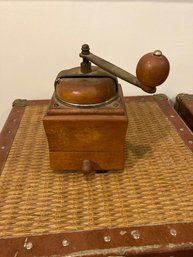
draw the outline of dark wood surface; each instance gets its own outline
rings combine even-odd
[[[190,129],[193,131],[193,95],[189,94],[179,94],[176,98],[176,102],[175,109],[176,109],[178,113]]]
[[[89,257],[94,256],[153,256],[180,257],[193,256],[193,245],[192,240],[193,223],[188,223],[186,224],[170,224],[153,226],[138,227],[106,229],[101,230],[83,231],[76,231],[68,233],[54,234],[36,236],[36,235],[24,237],[0,239],[0,247],[2,256],[7,257],[25,257],[23,256],[30,257],[50,257],[77,256],[81,257],[85,256]],[[25,249],[31,247],[31,249]]]

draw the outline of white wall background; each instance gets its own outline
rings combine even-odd
[[[87,0],[35,1],[30,0],[16,1],[0,1],[0,130],[10,110],[13,100],[17,98],[35,99],[50,98],[53,91],[53,83],[56,76],[59,71],[79,65],[80,61],[79,54],[81,45],[89,42],[92,52],[118,65],[132,73],[135,73],[135,67],[138,60],[145,53],[158,49],[162,50],[170,61],[171,67],[170,75],[165,84],[158,88],[157,92],[167,94],[169,98],[174,99],[177,94],[182,92],[193,93],[193,1],[148,0],[134,1],[127,0],[121,1],[110,0],[102,1]],[[124,95],[145,95],[143,91],[122,81]]]

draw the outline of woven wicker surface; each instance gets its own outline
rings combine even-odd
[[[142,102],[132,101],[128,103],[129,126],[126,141],[125,157],[126,161],[124,170],[119,172],[113,172],[85,175],[79,173],[63,172],[54,172],[49,169],[48,148],[41,119],[45,112],[47,106],[27,106],[22,120],[0,179],[0,236],[16,236],[37,233],[55,233],[76,230],[85,230],[123,226],[145,225],[193,221],[193,156],[190,150],[186,147],[173,126],[166,118],[155,102]]]

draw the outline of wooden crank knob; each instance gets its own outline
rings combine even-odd
[[[139,61],[136,68],[136,75],[141,84],[141,87],[152,89],[162,84],[167,78],[169,73],[170,67],[170,65],[168,59],[164,56],[160,50],[157,50],[152,53],[149,53],[143,56]]]
[[[93,166],[91,161],[89,160],[83,160],[81,170],[83,173],[89,173],[93,171]]]

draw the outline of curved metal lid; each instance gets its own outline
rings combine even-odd
[[[62,103],[74,106],[87,107],[92,107],[105,104],[108,102],[113,101],[117,96],[117,78],[113,76],[107,72],[98,67],[92,66],[91,68],[91,72],[86,74],[82,73],[79,67],[67,70],[61,71],[58,75],[55,82],[55,98]]]

